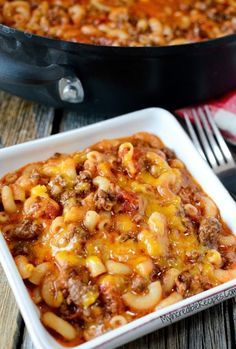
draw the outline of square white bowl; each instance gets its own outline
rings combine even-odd
[[[191,173],[209,196],[213,198],[220,210],[224,220],[235,234],[236,230],[236,205],[229,194],[206,163],[197,152],[187,135],[172,115],[165,110],[157,108],[149,108],[78,129],[41,139],[10,147],[0,150],[0,177],[28,163],[46,159],[56,152],[71,152],[82,149],[102,139],[126,136],[142,131],[154,133],[162,139],[166,146],[174,150],[177,156],[184,162]],[[236,295],[236,279],[181,301],[158,311],[154,312],[74,348],[85,349],[111,349],[128,342],[181,319]],[[3,236],[0,233],[0,260],[12,289],[29,332],[37,349],[61,349],[65,347],[56,342],[40,322],[38,310],[32,301],[18,272]]]

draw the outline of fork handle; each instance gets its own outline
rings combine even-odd
[[[218,177],[224,185],[229,192],[234,196],[236,196],[236,168],[232,168],[232,169],[224,171],[219,174],[218,173]]]

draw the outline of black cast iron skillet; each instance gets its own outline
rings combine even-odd
[[[0,88],[13,94],[58,108],[65,107],[93,113],[104,113],[112,115],[152,106],[159,106],[172,109],[217,97],[236,87],[236,34],[217,39],[177,46],[151,47],[112,47],[89,45],[50,39],[25,33],[0,24]]]

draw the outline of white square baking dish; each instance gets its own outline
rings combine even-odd
[[[177,155],[186,165],[192,174],[201,185],[207,194],[214,199],[220,210],[223,218],[232,230],[236,234],[236,205],[226,190],[202,158],[198,154],[187,135],[170,113],[162,109],[150,108],[125,115],[89,126],[46,138],[14,146],[0,150],[0,176],[18,168],[27,163],[45,159],[57,152],[70,152],[81,149],[102,139],[126,136],[139,131],[145,131],[153,133],[159,136],[169,148],[173,149]],[[152,313],[74,348],[87,349],[111,349],[160,328],[236,295],[236,279],[201,293],[158,311]],[[18,272],[13,259],[2,235],[0,235],[0,259],[32,339],[37,349],[60,349],[65,348],[55,341],[40,322],[38,312],[30,297]]]

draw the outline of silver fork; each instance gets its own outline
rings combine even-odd
[[[212,116],[212,113],[208,106],[191,109],[194,123],[194,127],[187,112],[184,113],[184,116],[188,131],[196,148],[200,154],[209,164],[215,173],[219,178],[226,188],[231,194],[236,199],[236,164],[227,145],[218,128]]]

